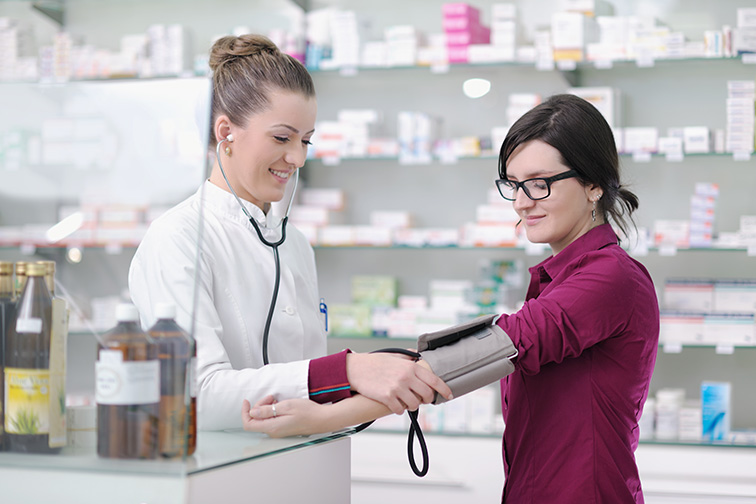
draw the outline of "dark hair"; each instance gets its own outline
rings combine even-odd
[[[212,105],[212,125],[219,114],[226,114],[231,122],[245,128],[249,117],[264,110],[269,105],[269,91],[277,89],[300,93],[307,98],[315,96],[315,89],[311,76],[303,65],[294,58],[280,51],[270,39],[262,35],[249,34],[240,36],[225,36],[217,40],[210,49],[209,64],[212,74],[213,88]],[[216,143],[214,128],[211,128],[210,139],[211,146]]]
[[[535,107],[518,119],[510,129],[501,147],[498,166],[500,178],[505,179],[507,161],[517,147],[532,140],[543,141],[558,150],[565,165],[578,173],[578,179],[585,185],[595,184],[601,187],[603,194],[597,206],[606,222],[610,215],[622,232],[628,237],[628,223],[635,227],[631,214],[638,208],[638,197],[620,184],[619,160],[612,129],[598,109],[586,100],[571,94],[557,94]]]

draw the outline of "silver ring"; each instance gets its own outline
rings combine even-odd
[[[275,403],[273,404],[272,405],[273,417],[276,418],[277,416],[276,407]]]

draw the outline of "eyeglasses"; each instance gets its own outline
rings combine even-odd
[[[504,179],[498,179],[495,181],[500,194],[505,199],[511,201],[515,201],[518,188],[522,188],[527,197],[533,200],[541,200],[550,196],[551,190],[551,184],[556,181],[579,176],[575,170],[570,170],[550,177],[542,178],[533,178],[525,180],[521,182]]]

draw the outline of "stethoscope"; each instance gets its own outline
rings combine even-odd
[[[243,212],[253,226],[261,242],[272,249],[275,263],[275,280],[274,287],[263,334],[262,351],[263,361],[264,365],[269,364],[268,353],[268,342],[271,323],[279,291],[281,273],[280,270],[280,260],[278,247],[283,244],[286,238],[286,226],[298,184],[299,174],[299,170],[295,169],[295,176],[294,185],[291,196],[285,215],[281,221],[281,232],[280,237],[277,241],[271,242],[265,238],[257,222],[254,218],[248,211],[235,191],[229,181],[223,168],[220,151],[221,146],[225,141],[230,143],[234,141],[233,135],[230,134],[218,142],[216,148],[216,158],[222,175],[229,189],[237,201]]]

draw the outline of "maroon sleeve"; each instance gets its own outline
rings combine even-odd
[[[335,402],[351,396],[350,385],[347,377],[346,364],[346,355],[351,351],[347,349],[341,352],[320,358],[310,360],[308,383],[309,395],[310,399],[319,403],[324,403]]]

